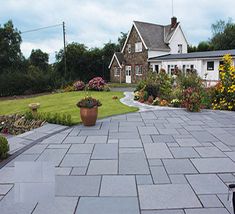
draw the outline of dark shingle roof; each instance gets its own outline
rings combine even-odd
[[[172,29],[170,25],[165,26],[161,25],[136,21],[134,21],[134,23],[143,39],[147,47],[148,48],[153,50],[162,49],[170,50],[170,49],[167,43],[168,43],[174,32],[178,24]]]
[[[232,54],[230,55],[235,56],[235,49],[231,50],[227,50],[211,51],[199,52],[195,52],[184,54],[170,54],[162,56],[157,57],[149,58],[149,60],[164,60],[179,59],[183,59],[200,58],[207,58],[222,57],[226,54]]]
[[[120,64],[122,64],[122,63],[124,60],[124,54],[120,52],[115,52],[115,54]]]

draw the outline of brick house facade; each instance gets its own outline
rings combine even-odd
[[[153,69],[149,61],[149,58],[152,57],[169,54],[173,48],[171,46],[171,39],[179,27],[179,23],[175,17],[173,17],[170,25],[166,25],[166,26],[149,23],[134,21],[121,52],[116,52],[113,56],[109,66],[110,72],[110,76],[111,82],[130,83],[136,83],[140,80],[146,77],[148,71]],[[179,41],[182,51],[186,49],[181,46],[187,44],[186,39],[184,42]],[[179,44],[176,42],[177,46]]]

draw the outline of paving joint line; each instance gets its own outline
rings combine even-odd
[[[66,127],[66,128],[56,131],[40,138],[25,146],[14,153],[0,163],[0,169],[1,169],[13,160],[24,152],[31,148],[35,145],[50,137],[55,135],[59,133],[69,129],[71,127]]]

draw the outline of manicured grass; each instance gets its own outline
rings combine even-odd
[[[76,105],[79,99],[83,98],[87,94],[84,92],[69,92],[67,93],[60,93],[41,96],[30,98],[12,100],[8,100],[0,101],[0,115],[10,114],[17,113],[25,113],[28,109],[28,104],[38,102],[42,105],[41,106],[38,112],[64,113],[70,114],[72,117],[72,122],[77,123],[81,122],[79,109]],[[89,92],[88,94],[95,98],[100,100],[102,102],[102,106],[99,109],[99,118],[107,117],[108,116],[120,114],[137,111],[138,109],[133,107],[129,107],[123,104],[118,100],[113,100],[112,97],[116,95],[119,99],[124,96],[122,92]]]

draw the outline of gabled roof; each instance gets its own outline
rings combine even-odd
[[[149,58],[149,61],[154,60],[167,60],[184,59],[189,59],[196,58],[194,59],[203,58],[221,58],[226,54],[232,54],[230,55],[235,56],[235,49],[231,49],[233,50],[227,50],[211,51],[199,52],[195,52],[184,54],[170,54],[162,56],[157,57]]]
[[[178,22],[172,29],[171,25],[165,25],[167,26],[137,21],[134,21],[132,28],[135,27],[145,47],[146,48],[150,50],[170,50],[168,44],[179,24]],[[123,52],[129,37],[131,31],[130,31],[122,50],[122,52]]]
[[[124,61],[124,57],[123,53],[119,52],[115,52],[112,58],[108,68],[110,68],[112,64],[114,59],[116,59],[117,62],[120,68],[121,68],[122,64]]]

